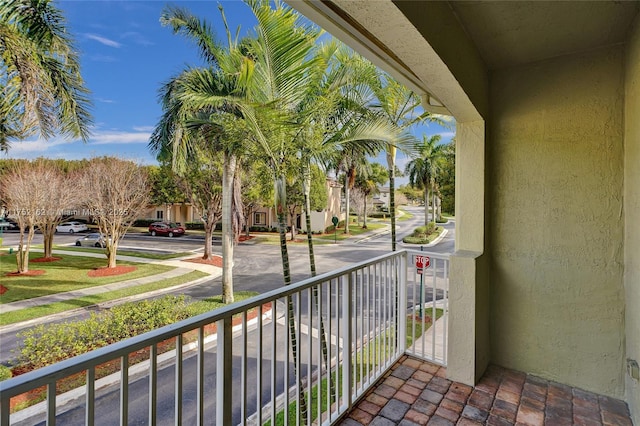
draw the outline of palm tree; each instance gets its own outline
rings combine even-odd
[[[401,129],[406,130],[419,123],[436,122],[443,124],[441,119],[426,112],[421,112],[421,100],[416,94],[382,71],[377,71],[374,78],[370,80],[369,84],[378,103],[373,106],[390,121]],[[389,177],[390,203],[392,250],[396,251],[396,222],[395,199],[395,187],[396,165],[397,145],[389,145],[386,156],[388,165]]]
[[[35,134],[47,139],[58,133],[70,138],[78,137],[87,142],[92,119],[89,111],[90,103],[87,90],[81,77],[79,60],[72,39],[66,30],[63,14],[48,0],[7,0],[0,3],[0,99],[0,150],[8,150],[11,141],[24,139]]]
[[[366,173],[360,175],[356,178],[355,185],[361,191],[364,196],[364,212],[363,229],[367,229],[367,198],[372,194],[377,193],[378,189],[378,186],[384,184],[388,179],[388,172],[383,166],[378,163],[372,163]]]
[[[168,7],[161,17],[161,23],[172,27],[173,32],[191,39],[197,44],[201,56],[210,64],[210,68],[189,68],[167,82],[160,91],[164,114],[153,132],[149,145],[150,149],[160,155],[170,155],[175,170],[183,170],[187,162],[197,158],[199,151],[222,152],[223,160],[222,185],[222,255],[223,259],[222,298],[224,303],[233,303],[233,277],[232,273],[233,257],[234,230],[239,230],[241,226],[233,224],[242,220],[242,214],[232,206],[239,207],[235,193],[240,184],[235,178],[240,150],[238,134],[244,131],[245,124],[242,117],[240,104],[246,103],[246,93],[241,88],[242,75],[236,73],[248,70],[242,67],[242,59],[237,40],[233,40],[227,27],[228,45],[226,49],[216,43],[214,32],[206,21],[198,19],[185,9]]]
[[[216,118],[215,113],[232,114],[239,118],[248,131],[247,137],[239,140],[251,140],[253,147],[266,159],[274,181],[275,205],[278,219],[284,284],[288,285],[292,282],[286,242],[286,188],[287,158],[294,153],[289,143],[295,130],[292,117],[303,96],[301,89],[307,84],[309,68],[313,62],[308,60],[320,32],[308,26],[299,25],[299,15],[277,1],[273,10],[268,1],[251,0],[247,3],[257,19],[256,38],[246,39],[240,43],[232,39],[227,27],[228,49],[220,49],[211,38],[203,36],[210,32],[207,24],[185,13],[170,13],[164,20],[172,25],[175,32],[182,32],[198,40],[198,44],[212,66],[208,69],[188,70],[189,75],[182,78],[174,100],[166,104],[165,111],[173,110],[174,102],[180,111],[191,111],[187,116],[178,121],[177,131],[167,132],[179,135],[184,127],[209,125],[212,130],[223,133],[225,129]],[[293,303],[289,297],[287,312],[290,338],[294,360],[298,360],[298,350]],[[225,160],[225,170],[231,169],[235,158],[236,149],[227,151],[228,156]],[[210,113],[208,118],[204,117],[192,120],[193,112]],[[301,397],[301,412],[304,418],[307,412],[306,400]]]
[[[423,142],[416,147],[418,155],[408,163],[405,168],[405,172],[409,177],[409,184],[416,189],[422,189],[425,203],[425,225],[428,225],[429,199],[429,192],[433,195],[432,210],[432,217],[434,224],[436,220],[435,195],[435,187],[436,177],[445,154],[445,149],[446,145],[439,144],[441,138],[440,135],[435,135],[429,138],[423,134]]]

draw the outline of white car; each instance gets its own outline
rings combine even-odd
[[[79,222],[64,222],[56,226],[56,232],[67,233],[74,234],[72,233],[86,231],[88,230],[87,226],[83,223]]]
[[[94,247],[98,247],[105,248],[105,238],[103,234],[97,233],[91,233],[83,237],[79,238],[74,242],[76,246]]]

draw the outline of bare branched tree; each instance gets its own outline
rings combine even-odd
[[[117,250],[120,240],[134,221],[144,210],[148,206],[149,189],[146,171],[140,166],[133,162],[110,157],[92,159],[84,171],[81,180],[83,197],[85,206],[98,225],[99,232],[105,235],[105,248],[108,261],[108,268],[115,267]]]
[[[44,257],[48,258],[52,257],[53,241],[57,226],[68,216],[75,214],[75,208],[80,201],[80,192],[76,190],[77,180],[73,174],[66,174],[51,162],[42,162],[39,168],[42,174],[42,182],[46,182],[48,196],[41,201],[40,211],[36,218],[35,224],[39,228],[43,235],[44,245]]]
[[[3,196],[9,214],[15,218],[19,226],[20,234],[19,244],[16,259],[18,273],[27,273],[29,269],[29,254],[38,218],[44,211],[43,207],[50,196],[47,183],[52,172],[44,167],[42,162],[35,163],[25,163],[7,173],[4,177],[2,188]]]

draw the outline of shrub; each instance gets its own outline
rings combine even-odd
[[[368,216],[370,218],[375,218],[382,219],[389,218],[390,216],[390,214],[385,212],[371,212],[373,213],[369,213]]]
[[[427,226],[421,226],[416,228],[411,235],[403,238],[403,242],[411,244],[427,244],[431,242],[442,231],[442,227],[436,227],[436,224],[434,222],[430,222]]]
[[[154,223],[162,220],[154,219],[138,219],[134,221],[133,226],[136,227],[147,227],[152,223]]]
[[[202,222],[186,222],[185,225],[185,229],[188,230],[204,230],[204,223]]]
[[[18,362],[25,366],[33,368],[40,368],[63,360],[154,329],[188,318],[190,314],[188,303],[184,296],[167,296],[162,298],[122,304],[102,313],[94,313],[86,320],[55,324],[40,325],[19,334],[24,340],[18,358]]]
[[[448,222],[448,219],[446,217],[440,216],[436,219],[436,223],[443,224]]]
[[[6,366],[2,365],[0,365],[0,381],[6,380],[11,378],[12,376],[12,372],[10,368]]]

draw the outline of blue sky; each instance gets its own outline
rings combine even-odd
[[[255,21],[247,6],[238,0],[217,1],[114,1],[94,0],[72,1],[65,0],[56,2],[68,20],[68,29],[75,39],[80,53],[83,76],[87,86],[92,91],[94,126],[89,143],[53,138],[47,141],[35,139],[13,143],[8,154],[1,154],[5,158],[32,158],[41,157],[77,159],[106,155],[114,155],[148,164],[156,163],[147,148],[148,138],[162,111],[157,98],[158,90],[164,82],[187,66],[201,64],[195,46],[182,37],[173,35],[170,29],[161,25],[159,19],[163,9],[168,4],[188,8],[193,13],[208,20],[221,38],[225,35],[217,4],[223,5],[232,32],[239,24],[242,36],[253,28]],[[443,141],[448,141],[454,133],[433,124],[415,132],[420,139],[423,131],[427,134],[443,133]],[[403,169],[406,160],[399,157],[398,166]],[[382,154],[378,161],[387,164]]]

